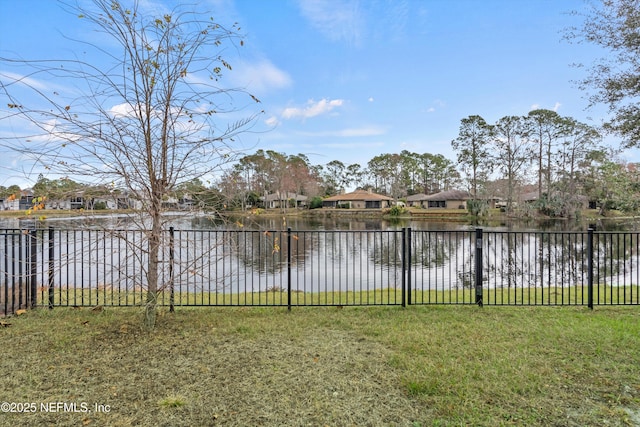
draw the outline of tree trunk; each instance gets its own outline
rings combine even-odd
[[[161,220],[161,199],[153,197],[152,205],[153,204],[151,213],[152,221],[152,227],[149,237],[148,269],[147,270],[147,295],[144,312],[144,325],[149,331],[154,329],[156,320],[157,310],[156,311],[158,297],[159,261],[159,255],[161,244],[162,223]]]

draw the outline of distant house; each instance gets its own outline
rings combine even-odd
[[[519,195],[518,200],[521,202],[530,204],[533,203],[537,202],[539,197],[539,192],[537,191],[532,191],[530,192],[524,193]]]
[[[0,210],[18,211],[19,207],[19,199],[14,197],[9,197],[1,199],[0,200]]]
[[[21,210],[28,210],[33,208],[33,204],[34,194],[32,190],[30,189],[24,189],[26,190],[22,190],[20,195],[18,209]]]
[[[122,195],[115,195],[111,196],[97,196],[93,198],[89,201],[87,201],[87,209],[105,209],[110,210],[125,209],[129,209],[134,208],[134,204],[132,200]],[[178,203],[179,204],[182,199],[180,199]]]
[[[178,199],[178,205],[179,209],[188,210],[194,208],[196,205],[196,201],[188,194]]]
[[[56,209],[69,210],[82,209],[86,208],[85,204],[85,200],[83,196],[79,195],[75,195],[69,197],[53,199],[47,199],[45,202],[45,208],[53,210]]]
[[[70,209],[84,209],[85,205],[85,200],[84,196],[80,194],[77,194],[69,198],[69,201]]]
[[[465,209],[467,200],[473,198],[469,192],[458,190],[447,190],[435,194],[429,195],[420,200],[421,206],[430,209],[436,208],[457,209]]]
[[[196,202],[190,194],[186,193],[180,197],[172,196],[167,197],[167,199],[163,201],[163,207],[170,210],[189,210],[196,206]],[[107,204],[107,208],[111,209],[110,205],[111,206],[118,206],[117,209],[122,209],[124,208],[119,206],[125,206],[124,209],[128,209],[130,204],[128,198],[119,195],[118,197],[113,197],[109,204]],[[112,209],[116,209],[115,207]]]
[[[280,208],[290,207],[291,203],[295,202],[295,207],[302,207],[306,206],[307,201],[308,197],[307,196],[294,193],[281,193],[277,193],[269,194],[263,197],[260,197],[260,200],[265,208],[269,208],[273,209]]]
[[[169,196],[164,200],[162,202],[162,207],[163,209],[172,210],[177,210],[178,208],[178,198],[173,196]]]
[[[83,191],[76,193],[74,197],[69,198],[70,209],[75,209],[76,206],[91,210],[98,209],[116,210],[117,209],[131,209],[140,208],[141,204],[130,197],[128,192],[108,186],[95,186]],[[177,206],[181,209],[183,204],[188,204],[190,197],[186,195],[180,199],[172,198],[170,206]]]
[[[323,208],[337,208],[339,207],[357,209],[378,209],[390,207],[393,201],[393,198],[363,190],[357,190],[353,192],[337,195],[323,199]]]
[[[409,207],[420,207],[424,208],[426,205],[428,196],[425,194],[416,194],[409,196],[406,198],[407,204]]]

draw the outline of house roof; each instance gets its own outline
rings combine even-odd
[[[532,192],[524,193],[519,196],[519,199],[522,201],[534,201],[538,200],[539,196],[539,195],[538,191],[534,191]]]
[[[285,201],[290,199],[294,199],[297,201],[305,201],[309,198],[307,196],[293,193],[272,193],[274,194],[269,194],[264,197],[260,197],[261,200],[268,201]]]
[[[406,199],[408,202],[428,200],[428,196],[425,194],[413,194],[415,195],[408,196]]]
[[[370,192],[363,190],[357,190],[350,193],[341,194],[329,197],[323,200],[328,201],[389,201],[394,200],[390,197]]]
[[[440,201],[453,200],[463,200],[470,199],[471,197],[470,193],[466,191],[458,190],[447,190],[427,196],[424,200]]]

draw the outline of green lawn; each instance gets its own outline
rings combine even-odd
[[[363,426],[502,426],[640,426],[640,307],[598,307],[593,311],[583,307],[525,307],[413,306],[406,309],[399,307],[296,307],[290,312],[283,308],[178,308],[175,314],[162,309],[155,332],[141,330],[141,308],[72,308],[40,309],[1,321],[0,338],[2,344],[0,402],[37,403],[36,413],[0,413],[1,426],[79,425],[102,426],[258,426]],[[75,403],[78,412],[67,412],[55,402]],[[102,405],[103,412],[95,412],[95,404]]]
[[[483,302],[488,305],[586,305],[588,300],[587,286],[567,286],[565,287],[526,288],[520,287],[483,289]],[[307,292],[292,290],[291,301],[292,306],[313,305],[377,305],[402,304],[402,290],[396,287],[365,291]],[[173,300],[176,306],[205,305],[231,306],[288,305],[288,294],[286,289],[272,289],[268,291],[239,293],[219,292],[181,292],[177,287]],[[112,306],[136,306],[146,301],[146,292],[139,290],[135,292],[102,287],[90,289],[55,288],[53,294],[54,306],[93,306],[97,305]],[[448,290],[413,290],[410,297],[412,304],[475,304],[475,290],[470,287]],[[640,305],[640,285],[613,286],[601,284],[593,287],[593,300],[595,305]],[[158,296],[159,304],[169,306],[171,299],[169,291],[163,291]],[[41,288],[38,305],[48,305],[48,288]]]

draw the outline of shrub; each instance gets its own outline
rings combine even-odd
[[[467,202],[467,209],[470,214],[477,217],[482,217],[487,215],[489,210],[488,204],[486,200],[470,199]]]
[[[397,205],[394,205],[389,209],[388,214],[395,217],[400,216],[406,213],[408,211],[405,207]]]
[[[317,196],[312,198],[309,205],[309,209],[313,209],[320,208],[323,206],[323,201],[322,197]]]

